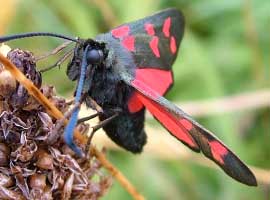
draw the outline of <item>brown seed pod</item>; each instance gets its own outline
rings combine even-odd
[[[13,178],[2,173],[0,173],[0,185],[5,187],[9,187],[14,186],[15,183]]]
[[[0,143],[0,167],[7,166],[9,163],[10,150],[8,146],[6,144],[2,143]]]
[[[0,48],[0,53],[6,57],[9,51],[11,51],[11,48],[7,45],[6,45],[3,43],[1,43]]]
[[[29,179],[29,186],[33,189],[41,189],[43,190],[46,186],[46,175],[42,174],[36,174],[38,173],[31,175]]]
[[[53,169],[53,157],[49,154],[44,151],[42,151],[38,152],[37,160],[36,165],[36,166],[40,168],[40,169],[51,170]]]
[[[39,89],[41,86],[42,81],[41,77],[41,74],[36,70],[36,66],[35,59],[32,53],[28,51],[24,51],[19,49],[15,49],[8,52],[7,57],[18,69],[23,72],[28,79],[32,80],[32,81]],[[28,93],[24,87],[18,83],[16,85],[16,90],[12,95],[10,99],[10,102],[12,102],[12,106],[17,107],[22,107],[27,105],[27,100],[28,102],[29,97]]]
[[[23,72],[28,79],[32,80],[32,81],[36,87],[40,88],[42,82],[41,75],[36,69],[35,57],[34,57],[32,53],[28,51],[24,51],[20,49],[14,49],[10,51],[9,51],[7,55],[7,58],[19,69]]]
[[[35,189],[37,188],[31,190],[30,193],[30,199],[33,200],[52,200],[57,198],[53,198],[53,193],[50,187],[47,186],[43,189],[38,189],[40,188]]]
[[[16,86],[16,79],[11,75],[9,71],[5,70],[4,68],[0,66],[0,92],[1,90],[0,96],[4,97],[4,98],[8,97],[15,92]]]

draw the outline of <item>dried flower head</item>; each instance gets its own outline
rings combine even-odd
[[[97,199],[103,195],[111,185],[111,178],[105,175],[100,171],[101,165],[96,159],[92,158],[90,160],[79,158],[66,146],[62,138],[63,130],[58,121],[48,115],[41,105],[40,106],[14,78],[5,71],[2,66],[2,71],[7,74],[2,75],[14,81],[8,81],[9,85],[7,87],[7,81],[1,81],[1,72],[0,73],[0,86],[6,89],[5,93],[1,93],[0,104],[1,102],[0,117],[0,199],[42,199],[46,200],[53,199]],[[41,75],[36,69],[35,58],[31,52],[16,49],[8,52],[7,56],[41,91],[61,111],[65,112],[69,109],[69,105],[65,99],[56,96],[55,89],[51,86],[41,86]],[[88,130],[88,126],[84,124],[80,124],[80,129],[85,132]],[[100,177],[97,181],[96,177]],[[91,179],[95,177],[95,180]]]
[[[1,65],[0,68],[0,87],[1,95],[0,93],[1,98],[5,98],[10,97],[11,94],[14,93],[14,92],[16,88],[16,82],[15,78],[11,75],[9,71],[5,70]]]
[[[19,49],[15,49],[10,51],[9,51],[7,55],[7,58],[11,60],[15,66],[23,72],[27,78],[31,80],[34,84],[36,87],[40,88],[42,83],[41,74],[36,70],[36,66],[35,59],[32,53],[28,51],[23,51]],[[18,83],[17,82],[16,88],[16,92],[14,92],[11,96],[9,100],[11,103],[13,107],[18,107],[23,108],[21,107],[29,106],[31,99],[27,91],[23,86]]]

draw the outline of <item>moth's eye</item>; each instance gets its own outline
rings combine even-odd
[[[87,60],[88,64],[97,64],[101,63],[104,59],[104,55],[102,51],[100,50],[94,49],[92,49],[88,51],[87,54]]]

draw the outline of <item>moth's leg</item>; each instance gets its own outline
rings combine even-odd
[[[100,115],[100,113],[98,112],[96,113],[95,113],[89,116],[78,119],[77,124],[82,123],[89,120],[94,118]]]
[[[79,124],[94,118],[98,116],[103,113],[103,109],[97,104],[97,102],[88,95],[86,94],[88,93],[84,93],[83,96],[83,98],[86,103],[86,105],[96,111],[97,112],[89,116],[78,119],[77,123]]]
[[[101,106],[100,105],[99,106],[97,102],[88,95],[85,99],[86,105],[99,113],[103,113],[103,110]]]
[[[44,59],[52,55],[54,55],[60,52],[64,49],[69,45],[74,42],[71,41],[67,41],[57,47],[51,51],[47,53],[44,55],[37,57],[36,60],[37,61]]]
[[[63,55],[57,62],[52,65],[40,70],[40,71],[38,72],[43,73],[52,69],[56,67],[60,67],[63,62],[70,56],[72,55],[74,50],[72,49],[70,50]]]
[[[94,118],[103,114],[103,112],[98,112],[97,110],[97,112],[89,116],[78,119],[77,123],[80,124],[78,123],[82,123],[89,120]],[[115,116],[115,117],[119,115],[120,112],[122,112],[122,109],[119,109],[115,108],[117,109],[112,109],[113,115],[112,113],[111,117],[109,117],[104,120],[99,122],[100,123],[105,121],[109,119],[114,116]]]
[[[111,116],[102,121],[101,121],[96,125],[90,128],[91,130],[91,132],[87,142],[85,150],[86,152],[86,154],[88,154],[92,139],[96,131],[103,127],[109,123],[117,117],[118,117],[120,112],[118,111],[120,110],[116,110],[114,114]],[[97,116],[101,114],[103,113],[97,113]]]

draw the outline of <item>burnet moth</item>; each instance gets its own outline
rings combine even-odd
[[[73,57],[67,68],[67,75],[72,81],[78,80],[75,101],[76,103],[80,102],[82,97],[87,106],[94,108],[93,101],[102,108],[102,112],[98,113],[101,122],[105,122],[102,127],[108,136],[117,144],[125,149],[134,153],[140,153],[146,142],[146,134],[144,130],[145,108],[149,111],[168,131],[173,136],[194,151],[202,153],[217,164],[230,176],[238,181],[251,186],[256,186],[257,182],[255,177],[249,168],[226,146],[208,130],[194,120],[186,113],[165,98],[163,96],[173,84],[173,76],[171,68],[176,58],[181,40],[184,32],[184,19],[182,14],[176,9],[166,9],[151,16],[129,23],[124,24],[115,28],[107,33],[98,35],[95,39],[78,39],[52,33],[30,33],[8,36],[0,38],[0,42],[26,37],[41,36],[49,36],[62,38],[76,42]],[[73,143],[73,130],[77,123],[79,108],[76,108],[71,117],[68,125],[65,130],[64,137],[67,144],[78,154],[82,153],[80,149]]]

